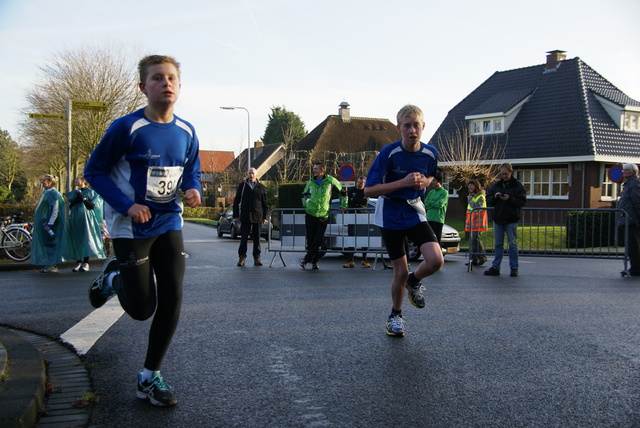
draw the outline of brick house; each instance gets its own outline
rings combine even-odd
[[[548,51],[546,63],[518,69],[496,72],[455,106],[450,111],[429,142],[438,148],[463,128],[472,142],[485,144],[488,153],[500,153],[500,157],[486,161],[497,164],[509,161],[514,167],[516,177],[524,184],[528,194],[528,207],[591,208],[609,208],[617,198],[620,188],[608,178],[609,167],[619,163],[640,163],[640,103],[626,95],[579,58],[567,59],[564,51]],[[450,215],[461,215],[462,205],[450,204]]]

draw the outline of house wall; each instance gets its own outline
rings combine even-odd
[[[602,189],[602,178],[600,175],[600,163],[596,162],[579,162],[570,164],[571,176],[569,195],[569,199],[528,199],[526,207],[531,208],[568,208],[579,209],[583,208],[588,209],[611,208],[613,204],[609,201],[601,201]],[[450,198],[447,213],[447,218],[456,219],[464,219],[466,207],[466,204],[462,204],[459,198]],[[528,165],[518,165],[518,168],[526,169]]]
[[[612,208],[613,206],[612,201],[601,201],[602,193],[602,184],[603,177],[600,176],[600,169],[601,163],[591,162],[588,166],[588,189],[587,187],[589,206],[591,208]]]

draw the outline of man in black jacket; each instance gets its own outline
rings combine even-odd
[[[509,260],[511,271],[510,276],[518,277],[518,267],[517,224],[521,217],[522,208],[527,202],[525,189],[521,183],[513,177],[513,169],[510,163],[503,163],[500,168],[501,180],[490,187],[486,196],[488,207],[494,207],[492,217],[494,224],[495,252],[494,260],[491,267],[484,272],[485,275],[500,275],[500,268],[504,251],[504,236],[506,232],[509,249]]]
[[[628,241],[626,242],[630,265],[628,272],[630,276],[640,276],[640,180],[638,177],[638,167],[634,164],[629,163],[623,165],[623,175],[625,182],[620,198],[617,205],[618,209],[623,210],[628,218]],[[623,228],[620,233],[624,233],[624,227],[626,226],[625,217],[621,212],[617,222],[617,226]]]
[[[258,182],[255,168],[250,168],[247,173],[247,179],[238,185],[237,191],[234,199],[233,210],[233,215],[236,221],[240,223],[241,239],[238,251],[239,259],[237,266],[244,266],[246,258],[248,236],[250,232],[253,242],[253,254],[255,266],[263,266],[260,257],[261,252],[260,241],[260,235],[261,225],[267,222],[268,206],[265,186]]]

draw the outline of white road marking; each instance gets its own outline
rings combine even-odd
[[[62,341],[73,346],[79,355],[85,355],[103,334],[123,315],[124,311],[120,305],[118,298],[116,296],[106,302],[104,306],[93,311],[82,320],[64,333],[59,337]]]

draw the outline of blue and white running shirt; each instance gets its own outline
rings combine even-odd
[[[382,148],[372,165],[367,176],[365,187],[373,186],[378,184],[394,182],[404,178],[410,173],[417,172],[421,173],[427,177],[436,175],[438,156],[437,150],[432,146],[421,142],[421,149],[416,152],[409,152],[404,149],[400,140]],[[376,206],[374,218],[374,224],[387,229],[407,229],[427,220],[425,215],[419,213],[406,202],[406,200],[421,197],[425,194],[425,189],[417,190],[410,188],[404,188],[385,195],[389,198],[379,197]]]
[[[183,205],[178,194],[178,188],[184,191],[194,188],[201,192],[200,176],[199,143],[192,125],[174,115],[172,123],[155,123],[145,117],[143,108],[113,122],[92,154],[85,168],[85,178],[105,201],[105,217],[111,238],[144,238],[156,236],[174,230],[181,230]],[[134,223],[132,218],[127,215],[127,211],[135,202],[148,206],[153,218],[147,223]]]

